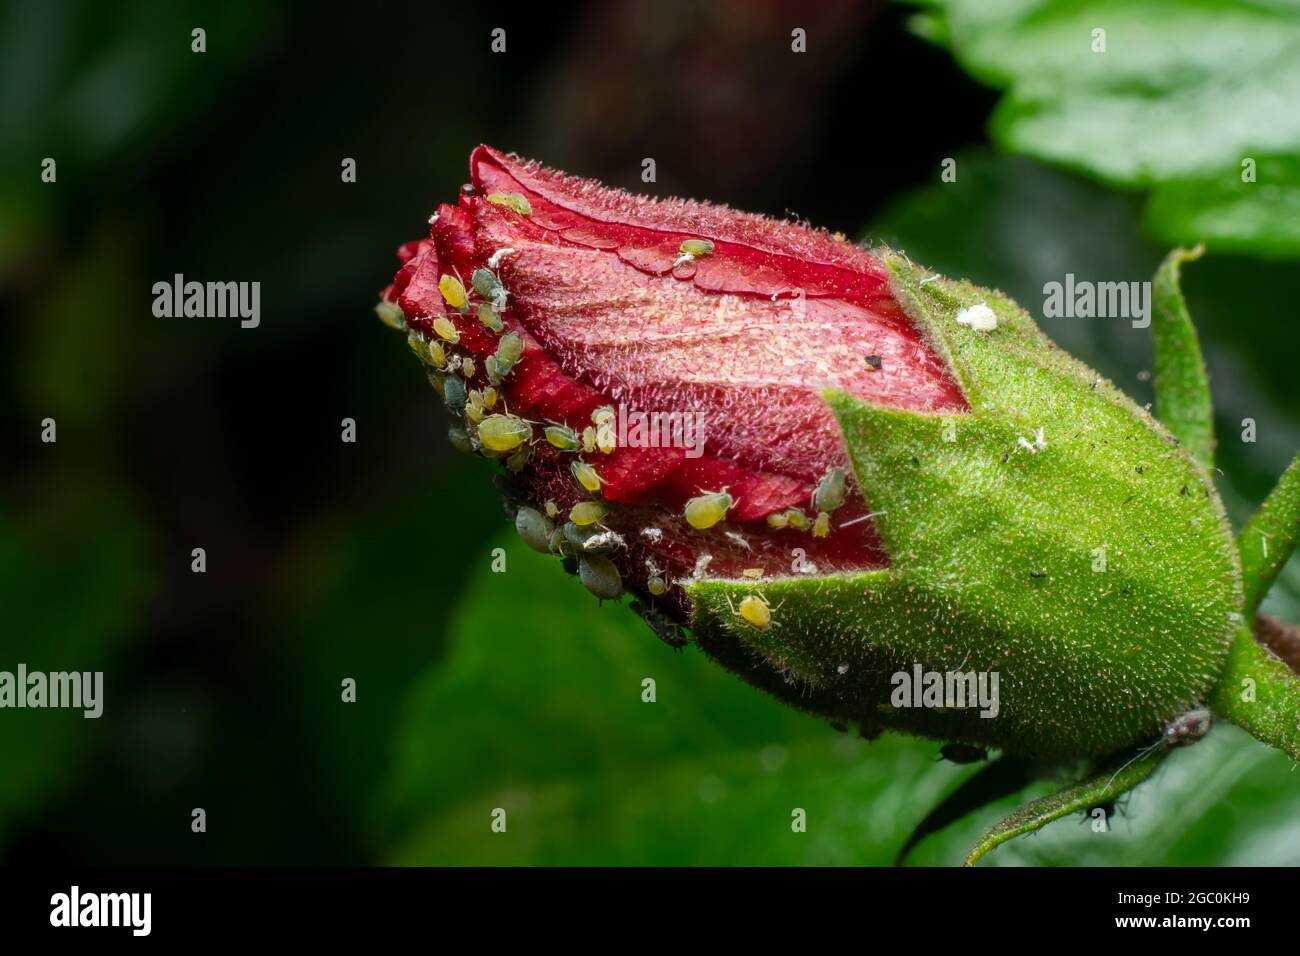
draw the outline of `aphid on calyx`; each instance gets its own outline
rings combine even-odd
[[[443,378],[443,397],[448,407],[453,411],[458,413],[464,410],[467,400],[467,391],[463,380],[453,376],[448,376]]]
[[[452,344],[458,344],[460,340],[460,335],[454,324],[444,316],[439,316],[433,320],[432,325],[435,332],[439,337]]]
[[[571,461],[570,469],[574,478],[585,491],[592,493],[598,493],[602,483],[595,469],[590,465],[580,460]]]
[[[531,216],[532,209],[529,200],[519,192],[495,192],[487,196],[488,202],[511,209],[523,216]]]
[[[515,521],[516,529],[521,537],[530,548],[541,553],[548,553],[550,536],[554,531],[554,525],[546,516],[534,509],[527,507],[520,507],[516,514]]]
[[[506,465],[508,470],[513,473],[520,473],[527,465],[531,456],[531,446],[524,444],[506,460]]]
[[[581,440],[571,429],[558,425],[552,425],[544,428],[544,434],[548,442],[554,447],[562,451],[576,451],[582,448]]]
[[[467,357],[463,359],[460,370],[462,375],[467,379],[472,379],[476,371],[476,365],[472,358]]]
[[[553,519],[557,516],[559,512],[557,504],[552,500],[547,500],[544,505],[544,509],[547,516]]]
[[[765,630],[772,624],[773,618],[771,607],[761,595],[750,594],[742,598],[738,608],[732,606],[732,613],[739,617],[747,623],[759,630]],[[728,601],[730,606],[730,597]]]
[[[444,274],[440,278],[438,285],[441,295],[448,305],[457,310],[463,310],[467,305],[467,292],[459,279],[452,275]]]
[[[836,510],[844,503],[846,494],[845,471],[840,467],[833,467],[823,476],[814,492],[812,500],[812,510],[819,512],[830,512]]]
[[[570,511],[570,519],[575,525],[584,526],[593,524],[602,519],[609,509],[602,503],[594,501],[582,501],[574,505]]]
[[[495,452],[506,452],[514,450],[531,437],[531,425],[518,417],[505,414],[494,414],[482,420],[478,428],[478,436],[485,448]]]
[[[690,499],[685,503],[684,516],[689,525],[698,530],[705,530],[712,527],[724,519],[735,501],[726,491],[706,493]]]
[[[453,447],[457,450],[466,454],[474,455],[474,450],[472,442],[466,429],[458,424],[451,424],[448,430],[448,438]]]

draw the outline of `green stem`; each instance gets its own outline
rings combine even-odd
[[[1237,538],[1242,567],[1246,621],[1253,619],[1263,598],[1294,551],[1300,538],[1300,455],[1298,455],[1283,474],[1265,501],[1241,530]]]
[[[1286,752],[1294,759],[1300,760],[1300,680],[1283,661],[1256,641],[1249,629],[1242,627],[1234,637],[1224,670],[1209,702],[1215,712],[1229,719],[1261,741]]]
[[[1207,469],[1213,467],[1215,446],[1210,389],[1197,334],[1189,316],[1180,286],[1180,269],[1182,262],[1198,259],[1205,249],[1200,245],[1193,250],[1177,249],[1170,252],[1157,271],[1153,288],[1154,319],[1152,330],[1154,349],[1154,387],[1156,399],[1156,415]]]

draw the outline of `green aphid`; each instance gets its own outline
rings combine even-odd
[[[578,557],[578,569],[580,580],[587,589],[600,600],[616,600],[621,596],[623,589],[621,576],[613,562],[604,555],[583,553]]]
[[[524,342],[519,333],[513,331],[503,335],[499,342],[495,356],[498,373],[503,377],[511,371],[522,355],[524,350]]]
[[[490,382],[493,386],[498,386],[502,384],[505,373],[501,371],[498,361],[495,355],[488,355],[484,361],[484,370]]]
[[[826,474],[819,483],[813,495],[812,510],[819,512],[831,512],[837,509],[844,503],[846,494],[845,470],[840,467],[833,467]]]
[[[374,308],[375,313],[385,325],[398,330],[405,328],[405,317],[400,307],[395,303],[381,300]]]
[[[504,324],[496,310],[491,304],[484,302],[477,305],[477,316],[481,324],[494,333],[499,334],[504,330]]]
[[[593,524],[603,518],[608,511],[607,507],[602,503],[594,501],[580,501],[570,509],[570,520],[577,525],[584,526]]]
[[[467,402],[468,392],[464,380],[454,375],[448,375],[443,378],[443,395],[445,403],[453,412],[460,413],[464,411]]]
[[[463,426],[453,423],[448,430],[448,438],[453,447],[458,451],[468,455],[473,455],[474,451],[473,444],[467,431]]]
[[[555,530],[554,525],[544,514],[530,507],[520,507],[516,513],[515,520],[515,527],[520,536],[529,547],[536,551],[547,554],[550,550],[549,541]]]
[[[544,434],[548,442],[554,447],[562,451],[579,451],[582,447],[582,442],[575,432],[565,426],[554,425],[544,428]]]
[[[528,444],[524,444],[506,459],[506,467],[512,473],[517,474],[526,468],[531,457],[532,449]]]
[[[688,255],[694,258],[700,258],[712,254],[714,250],[714,245],[711,241],[704,239],[688,239],[681,242],[678,251],[684,255]]]
[[[474,289],[481,298],[490,301],[496,301],[504,289],[496,275],[491,271],[485,268],[478,268],[472,273],[471,282]]]

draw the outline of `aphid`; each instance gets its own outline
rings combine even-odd
[[[742,576],[747,578],[756,579],[761,579],[764,575],[765,572],[763,568],[749,568],[741,570]]]
[[[989,755],[984,748],[962,743],[949,743],[942,746],[940,750],[941,758],[957,764],[967,764],[987,760]]]
[[[490,383],[495,386],[501,385],[505,375],[500,371],[496,356],[494,355],[488,355],[484,361],[484,365],[485,373]]]
[[[608,511],[607,507],[602,503],[594,501],[582,501],[574,505],[570,511],[570,520],[575,524],[582,526],[594,524],[602,518]]]
[[[428,362],[428,354],[423,337],[416,330],[412,329],[408,333],[407,341],[409,346],[414,354],[423,361]]]
[[[740,602],[738,609],[732,611],[749,624],[759,630],[765,630],[772,624],[772,614],[770,606],[761,596],[754,594],[745,596]]]
[[[598,493],[602,483],[595,469],[590,465],[580,460],[571,462],[570,470],[573,476],[582,488],[591,493]]]
[[[552,500],[547,500],[544,505],[544,508],[547,516],[553,519],[558,515],[558,505]]]
[[[621,576],[612,561],[602,555],[596,554],[582,554],[578,560],[578,571],[581,582],[594,595],[601,600],[615,600],[621,596],[623,590]]]
[[[1171,748],[1189,745],[1205,736],[1211,727],[1212,719],[1211,711],[1206,708],[1195,708],[1171,720],[1164,729],[1162,740],[1165,746]]]
[[[789,522],[787,513],[783,512],[775,512],[767,516],[766,522],[769,527],[775,529],[783,529],[787,527]]]
[[[729,510],[734,504],[734,498],[725,492],[710,492],[693,498],[687,501],[684,510],[684,516],[688,524],[698,530],[705,530],[712,527],[725,518]]]
[[[531,424],[515,416],[504,414],[494,414],[484,419],[478,426],[478,436],[485,448],[497,452],[505,452],[512,451],[531,437]]]
[[[471,283],[475,291],[485,300],[494,301],[503,293],[504,289],[496,275],[488,269],[480,268],[474,270],[471,277]]]
[[[548,442],[554,447],[562,451],[576,451],[583,447],[579,438],[570,428],[557,425],[545,427],[544,434]]]
[[[484,416],[484,411],[481,394],[477,389],[471,389],[468,394],[468,399],[466,404],[465,413],[467,417],[472,423],[477,424],[481,421]]]
[[[471,379],[475,375],[476,369],[476,365],[472,358],[467,357],[463,359],[460,370],[461,374],[467,379]]]
[[[864,357],[868,367],[874,370],[879,370],[882,366],[882,358],[878,355],[868,355]]]
[[[373,309],[383,323],[397,330],[405,328],[405,320],[403,312],[396,303],[381,300]]]
[[[593,424],[598,427],[605,423],[612,422],[616,415],[615,409],[611,406],[602,406],[595,409],[591,414],[591,420]]]
[[[499,315],[491,304],[484,302],[477,305],[477,316],[481,324],[491,331],[498,334],[503,331],[504,325]]]
[[[698,258],[712,254],[714,250],[714,245],[711,241],[704,239],[687,239],[682,242],[679,247],[679,252],[684,255],[688,255],[694,258]]]
[[[843,504],[845,499],[845,470],[840,467],[832,467],[820,481],[814,493],[812,501],[812,507],[814,511],[823,512],[830,512],[835,510]]]
[[[460,340],[460,335],[454,324],[444,316],[439,316],[433,320],[432,325],[436,334],[443,339],[452,344],[458,344]]]
[[[609,454],[613,452],[617,446],[615,430],[609,422],[603,422],[596,428],[596,446],[600,453],[605,454]]]
[[[426,368],[426,379],[438,394],[440,397],[444,397],[444,374],[432,368]]]
[[[787,517],[790,527],[794,528],[801,531],[807,531],[812,527],[812,523],[805,513],[801,509],[793,508],[787,511]]]
[[[457,450],[466,454],[473,455],[474,449],[471,440],[466,429],[458,424],[451,424],[448,430],[448,438],[453,447]]]
[[[459,279],[452,275],[444,274],[440,278],[438,285],[441,295],[448,305],[457,310],[463,310],[467,304],[467,296],[465,288]]]
[[[582,433],[583,451],[590,454],[596,451],[596,432],[595,427],[587,426]]]
[[[530,216],[532,211],[530,202],[524,195],[518,192],[497,192],[487,195],[487,201],[491,203],[509,208],[524,216]]]
[[[554,530],[554,524],[540,512],[530,507],[520,507],[516,513],[515,520],[516,529],[520,536],[529,547],[538,552],[545,553],[549,552],[549,539]]]
[[[446,354],[442,343],[437,341],[431,341],[426,343],[426,358],[429,363],[435,367],[440,369],[445,367],[447,362]]]
[[[508,375],[523,353],[524,345],[522,338],[517,332],[509,332],[501,337],[495,356],[498,373],[502,376]]]
[[[667,582],[663,576],[656,574],[648,577],[647,582],[647,589],[651,595],[660,596],[666,592],[667,588]]]
[[[527,465],[531,456],[531,447],[525,443],[513,454],[506,461],[506,467],[513,473],[520,473]]]
[[[671,647],[676,649],[685,645],[687,641],[683,628],[671,617],[652,605],[638,600],[633,600],[630,605],[631,609],[641,617],[657,636]]]
[[[452,376],[448,376],[443,379],[443,397],[448,407],[453,411],[458,413],[464,411],[467,400],[467,391],[463,380]]]
[[[483,391],[483,399],[484,407],[490,410],[494,408],[498,399],[498,394],[496,388],[489,387]]]
[[[813,524],[812,531],[813,536],[819,538],[823,538],[828,536],[830,528],[829,514],[822,510],[818,514]]]
[[[563,530],[556,527],[549,537],[548,542],[548,550],[553,553],[561,555],[566,555],[570,550],[567,544]]]

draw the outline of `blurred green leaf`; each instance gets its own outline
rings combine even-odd
[[[1109,183],[1127,187],[1178,185],[1159,189],[1150,224],[1168,243],[1196,244],[1276,255],[1299,255],[1294,196],[1300,189],[1300,163],[1268,159],[1300,153],[1300,5],[1293,0],[1258,0],[1246,4],[1221,0],[1150,0],[1139,5],[1120,0],[1081,4],[1066,0],[923,0],[915,32],[950,48],[963,68],[985,83],[1008,91],[991,119],[991,133],[1002,147],[1080,170]],[[1258,183],[1241,183],[1242,161],[1249,157],[1260,163]]]

